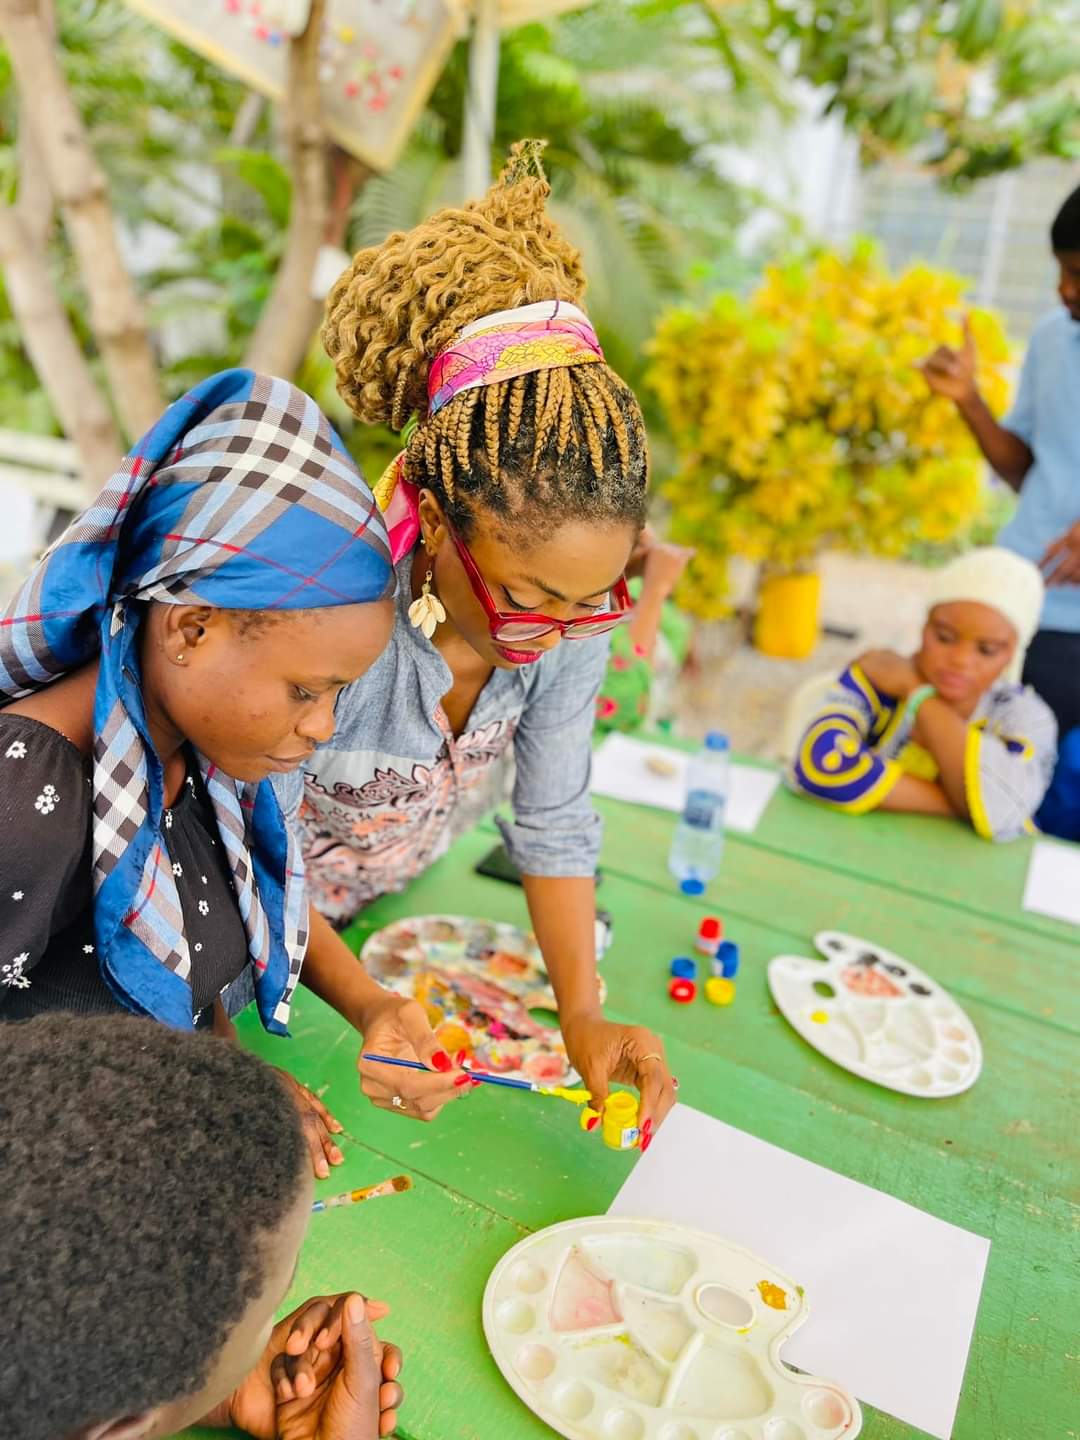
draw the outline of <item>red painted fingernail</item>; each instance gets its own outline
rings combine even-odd
[[[651,1136],[647,1135],[643,1132],[640,1143],[640,1149],[643,1154],[646,1151],[651,1143]]]
[[[463,1075],[454,1080],[454,1087],[459,1088],[476,1083],[468,1075]]]
[[[672,1083],[673,1089],[677,1091],[680,1087],[678,1078],[673,1076],[672,1079]]]
[[[600,1116],[596,1116],[588,1120],[586,1128],[589,1132],[593,1131],[600,1123]]]
[[[483,1083],[480,1079],[473,1077],[469,1077],[471,1085],[475,1088]]]
[[[456,1066],[461,1066],[467,1057],[467,1052],[465,1049],[461,1049],[457,1054],[454,1062]]]
[[[431,1056],[431,1064],[433,1068],[443,1073],[450,1071],[454,1066],[448,1054],[442,1050],[438,1050]]]

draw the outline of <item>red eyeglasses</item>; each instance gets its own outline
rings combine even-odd
[[[605,633],[613,629],[627,618],[633,607],[625,576],[621,576],[610,595],[616,607],[588,616],[564,621],[542,613],[503,612],[496,607],[488,587],[467,546],[451,527],[449,532],[475,594],[486,614],[492,639],[503,644],[534,641],[557,631],[567,640],[580,639]]]

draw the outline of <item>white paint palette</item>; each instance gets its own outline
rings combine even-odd
[[[483,1300],[483,1324],[492,1355],[509,1384],[532,1411],[568,1440],[838,1440],[859,1435],[863,1419],[857,1401],[839,1386],[787,1368],[779,1357],[784,1342],[807,1317],[806,1299],[790,1280],[748,1252],[708,1234],[658,1221],[610,1216],[572,1220],[527,1237],[504,1256],[490,1276]]]
[[[814,942],[823,959],[780,955],[768,964],[768,981],[774,1000],[787,1021],[812,1046],[835,1063],[872,1082],[914,1096],[942,1098],[961,1093],[975,1083],[982,1069],[982,1047],[973,1023],[949,993],[916,966],[871,941],[830,930],[817,935]]]

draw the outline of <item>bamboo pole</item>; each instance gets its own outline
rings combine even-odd
[[[117,409],[127,429],[136,436],[156,421],[164,404],[142,304],[123,260],[103,174],[90,145],[82,121],[66,83],[38,0],[0,0],[0,36],[7,46],[20,92],[21,108],[42,161],[74,253],[89,303],[89,322],[101,354]]]
[[[80,347],[53,283],[45,250],[36,241],[14,208],[0,201],[0,266],[3,270],[8,299],[32,363],[64,431],[77,448],[87,500],[98,491],[117,466],[124,446],[111,414]]]
[[[319,72],[319,53],[327,0],[312,0],[306,28],[289,43],[285,124],[292,181],[292,195],[283,256],[270,293],[248,347],[245,363],[253,370],[290,377],[299,366],[309,346],[321,312],[321,304],[312,297],[313,277],[329,214],[329,190],[327,170],[327,140],[322,122]]]

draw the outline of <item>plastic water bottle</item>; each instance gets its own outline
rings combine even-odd
[[[714,731],[708,733],[704,745],[688,765],[686,796],[683,813],[673,840],[669,857],[669,868],[684,894],[700,895],[719,871],[724,847],[724,823],[730,773],[730,750],[727,735]]]

